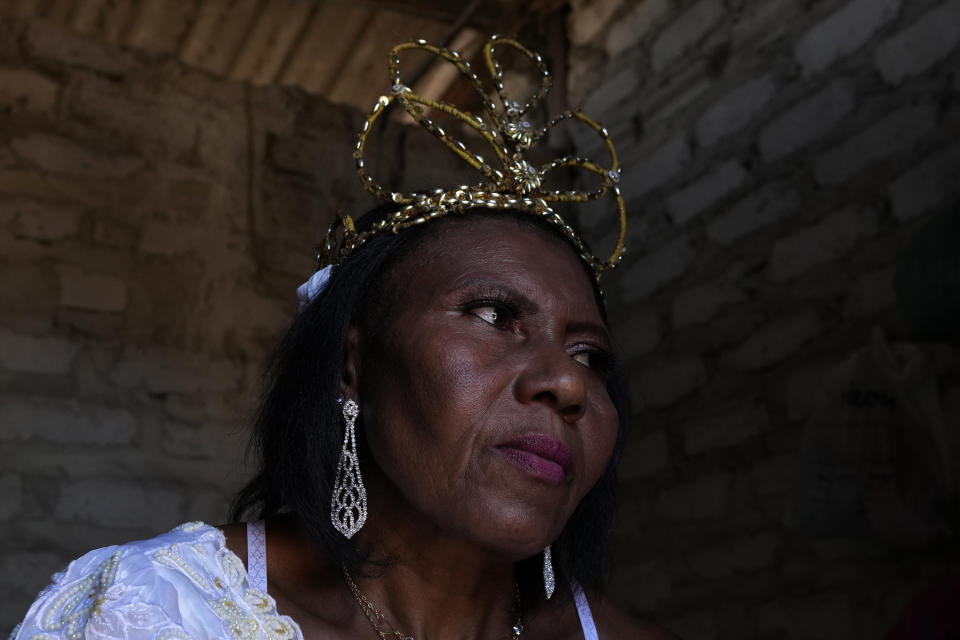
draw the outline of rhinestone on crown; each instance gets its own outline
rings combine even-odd
[[[503,132],[513,143],[514,148],[520,150],[526,150],[534,143],[534,133],[532,125],[527,121],[517,121],[515,120],[506,122],[503,127]]]
[[[528,195],[535,192],[540,189],[541,183],[540,175],[536,168],[524,159],[517,153],[507,168],[509,172],[511,180],[511,186],[519,193],[523,195]]]

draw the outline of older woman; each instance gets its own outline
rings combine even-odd
[[[392,99],[383,99],[364,128],[356,156],[364,186],[392,202],[364,217],[356,228],[348,217],[328,236],[327,266],[302,288],[304,304],[275,356],[253,439],[261,468],[234,504],[235,520],[253,512],[254,522],[215,528],[194,522],[154,539],[94,551],[71,564],[35,602],[16,637],[307,638],[664,638],[666,633],[627,615],[599,595],[600,573],[614,508],[615,465],[628,414],[596,275],[617,260],[624,232],[610,261],[598,260],[545,202],[579,197],[576,192],[545,192],[538,182],[548,169],[536,171],[521,156],[532,141],[522,117],[532,104],[521,107],[503,97],[508,117],[496,119],[502,171],[463,151],[489,179],[476,187],[409,195],[386,193],[365,174],[362,157],[367,130]],[[452,148],[460,148],[416,109],[419,104],[453,112],[421,98],[399,83],[397,69],[393,98]],[[549,166],[583,166],[601,175],[621,208],[615,163],[608,171],[581,159],[566,159]],[[413,42],[449,60],[466,72],[454,53]],[[490,43],[486,55],[497,80],[499,69]],[[600,128],[580,114],[570,114],[602,133]]]

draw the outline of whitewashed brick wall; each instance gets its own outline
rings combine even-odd
[[[67,561],[92,548],[155,535],[189,519],[224,522],[230,497],[248,476],[242,458],[259,381],[269,353],[296,309],[295,288],[313,269],[313,246],[336,210],[367,210],[350,157],[361,115],[288,90],[260,89],[214,79],[167,59],[139,54],[82,37],[46,22],[0,19],[0,532],[0,635],[20,620],[33,597]],[[424,166],[446,166],[429,158],[443,149],[417,149]]]

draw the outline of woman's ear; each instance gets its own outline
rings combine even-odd
[[[342,397],[355,399],[359,398],[359,385],[361,354],[361,340],[359,328],[351,324],[347,330],[344,348],[344,358],[341,370],[340,392]]]

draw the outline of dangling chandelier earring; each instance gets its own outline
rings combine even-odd
[[[543,551],[543,575],[545,594],[547,599],[550,599],[555,590],[555,579],[552,561],[552,554],[551,547],[549,544]]]
[[[358,404],[351,398],[343,402],[342,411],[345,423],[345,434],[338,464],[331,502],[331,520],[334,527],[343,535],[349,539],[361,529],[367,518],[367,499],[358,462],[355,432],[355,422],[359,412]]]

